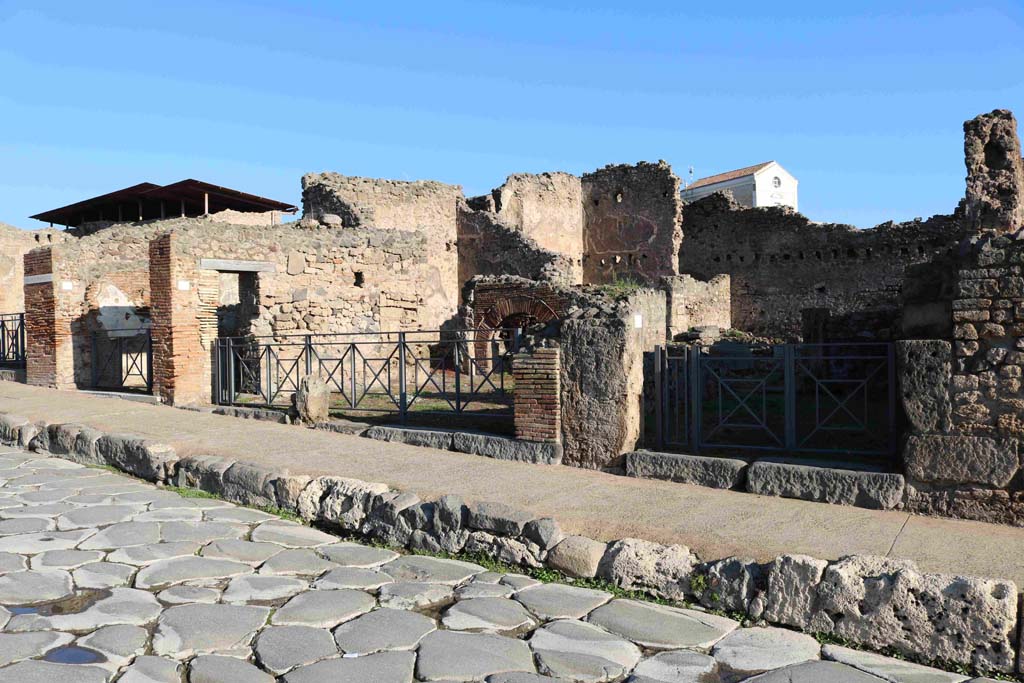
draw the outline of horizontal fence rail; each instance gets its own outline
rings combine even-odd
[[[658,347],[652,357],[652,400],[654,404],[653,445],[667,449],[833,453],[872,456],[891,456],[897,447],[894,346],[888,343],[823,343],[767,345],[726,344],[718,347]]]
[[[91,368],[90,372],[91,388],[151,393],[153,385],[152,360],[152,339],[150,329],[144,328],[108,329],[91,332]]]
[[[311,334],[267,337],[221,337],[215,347],[214,393],[217,404],[269,407],[287,407],[305,375],[320,376],[332,393],[332,410],[382,414],[393,413],[404,423],[410,414],[472,414],[503,418],[512,417],[512,360],[523,333],[518,327],[489,330],[441,330],[365,333]]]
[[[0,314],[0,365],[11,366],[24,366],[26,345],[25,317],[24,313],[15,313],[11,314]]]

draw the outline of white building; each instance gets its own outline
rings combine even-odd
[[[695,181],[682,190],[682,198],[688,202],[702,198],[714,193],[729,190],[739,204],[749,207],[787,206],[798,210],[798,180],[776,162],[771,161],[699,179]]]

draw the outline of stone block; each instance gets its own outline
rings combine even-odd
[[[52,424],[47,426],[46,431],[48,435],[48,446],[47,450],[52,454],[65,456],[73,454],[75,441],[83,426],[76,424]]]
[[[766,585],[764,618],[772,623],[783,624],[807,630],[817,609],[817,587],[829,562],[804,555],[782,555],[770,563],[766,569]]]
[[[222,406],[211,409],[213,414],[221,415],[244,419],[248,419],[272,422],[283,424],[290,424],[290,417],[284,412],[278,410],[232,406]]]
[[[338,526],[347,531],[358,531],[367,513],[382,495],[389,491],[387,485],[380,483],[371,483],[341,477],[325,476],[315,478],[306,486],[298,497],[297,506],[300,517],[309,521],[319,521]]]
[[[529,521],[525,526],[523,532],[523,537],[527,540],[538,545],[541,549],[545,551],[549,550],[560,542],[564,537],[559,525],[554,519],[546,517]]]
[[[690,593],[691,576],[699,560],[686,546],[676,545],[669,546],[634,538],[627,538],[610,543],[600,562],[597,573],[600,578],[605,579],[624,589],[646,591],[658,596],[674,600],[680,600]]]
[[[536,442],[519,440],[506,437],[468,432],[455,432],[452,447],[456,451],[484,456],[502,460],[509,460],[541,464],[560,464],[562,459],[562,445],[554,442]]]
[[[534,519],[533,515],[525,511],[511,507],[502,503],[484,501],[476,503],[470,508],[468,518],[468,526],[476,530],[486,531],[505,536],[518,536],[522,534],[526,524]]]
[[[607,549],[607,544],[582,536],[569,536],[564,539],[549,552],[546,561],[548,566],[574,578],[595,578],[599,565]]]
[[[129,434],[106,434],[96,441],[96,452],[103,462],[135,476],[154,482],[164,482],[172,479],[178,459],[173,448],[167,445],[153,442]]]
[[[101,464],[101,459],[97,452],[96,444],[103,435],[103,433],[89,427],[82,427],[77,434],[73,445],[73,449],[71,459],[84,464]]]
[[[706,578],[706,587],[702,594],[697,596],[702,605],[710,609],[729,610],[750,614],[754,618],[759,618],[764,612],[764,593],[766,586],[765,567],[751,558],[732,557],[708,563],[703,569],[703,574]]]
[[[770,495],[836,504],[842,504],[875,509],[892,509],[901,502],[904,490],[904,477],[899,474],[861,471],[809,466],[767,461],[757,461],[747,469],[747,491],[763,495]]]
[[[950,342],[938,340],[905,340],[896,343],[899,379],[899,391],[906,414],[913,430],[920,432],[945,432],[951,429],[951,413],[950,388],[952,377],[952,348]]]
[[[1016,440],[984,437],[929,435],[909,437],[904,450],[904,460],[908,478],[912,481],[924,482],[935,485],[950,485],[973,484],[1003,488],[1007,486],[1019,469],[1018,445]]]
[[[361,434],[366,437],[387,442],[397,442],[420,447],[427,447],[445,450],[452,450],[453,433],[445,430],[431,429],[418,429],[388,426],[372,426]]]
[[[465,546],[466,551],[472,553],[481,553],[508,564],[537,568],[543,566],[541,559],[544,554],[536,544],[505,537],[498,536],[482,531],[477,531],[469,534]]]
[[[213,456],[189,456],[179,461],[174,484],[180,487],[198,489],[217,494],[222,491],[224,473],[233,465],[235,461]]]
[[[10,446],[17,445],[19,442],[22,427],[29,424],[29,420],[23,417],[7,414],[0,414],[0,443]]]
[[[314,425],[324,422],[328,419],[331,399],[330,389],[319,375],[306,375],[299,381],[297,389],[292,396],[292,403],[293,413],[301,423],[308,425]]]
[[[278,508],[285,510],[293,511],[297,510],[299,497],[312,478],[306,475],[290,475],[280,476],[272,481],[276,500],[276,504]]]
[[[276,493],[274,483],[277,478],[288,476],[285,470],[244,462],[235,462],[222,474],[220,494],[223,498],[245,505],[259,507],[272,507],[277,505]]]
[[[676,454],[641,450],[626,454],[626,474],[633,477],[661,479],[715,488],[732,489],[741,488],[748,463],[739,459],[698,456],[685,454]]]

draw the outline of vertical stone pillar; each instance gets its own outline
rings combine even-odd
[[[516,354],[513,364],[514,389],[513,393],[515,438],[528,441],[561,443],[560,376],[560,353],[558,348],[539,348],[528,354]]]
[[[965,122],[965,161],[967,169],[966,213],[969,223],[976,229],[1011,233],[1024,226],[1024,165],[1015,117],[1009,110],[996,110]]]
[[[61,305],[62,280],[55,264],[57,257],[53,247],[43,247],[31,251],[24,256],[25,325],[26,329],[26,380],[28,384],[65,389],[75,388],[74,363],[74,352],[71,328],[72,312],[69,307]],[[67,284],[73,287],[73,283],[68,279]]]
[[[154,394],[167,404],[209,403],[212,397],[211,350],[204,348],[200,331],[199,272],[195,258],[175,253],[175,233],[167,233],[150,242],[150,272]]]

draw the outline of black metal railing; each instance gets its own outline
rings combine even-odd
[[[493,330],[441,330],[365,333],[308,334],[267,337],[224,337],[217,339],[214,357],[214,394],[217,404],[275,407],[287,406],[303,377],[317,374],[332,391],[332,409],[344,413],[396,413],[400,421],[405,422],[410,414],[476,414],[498,417],[512,417],[512,357],[519,344],[521,329],[506,328]]]
[[[91,333],[91,388],[151,393],[153,384],[152,369],[152,342],[151,331],[146,327],[141,328],[105,329]]]
[[[13,314],[0,314],[0,365],[9,366],[24,366],[26,345],[25,313],[15,313]]]
[[[652,447],[669,449],[743,451],[773,451],[888,456],[896,452],[897,438],[896,382],[893,344],[887,343],[826,343],[767,345],[728,344],[721,349],[701,347],[657,347],[652,361],[654,413],[653,432],[647,439]]]

